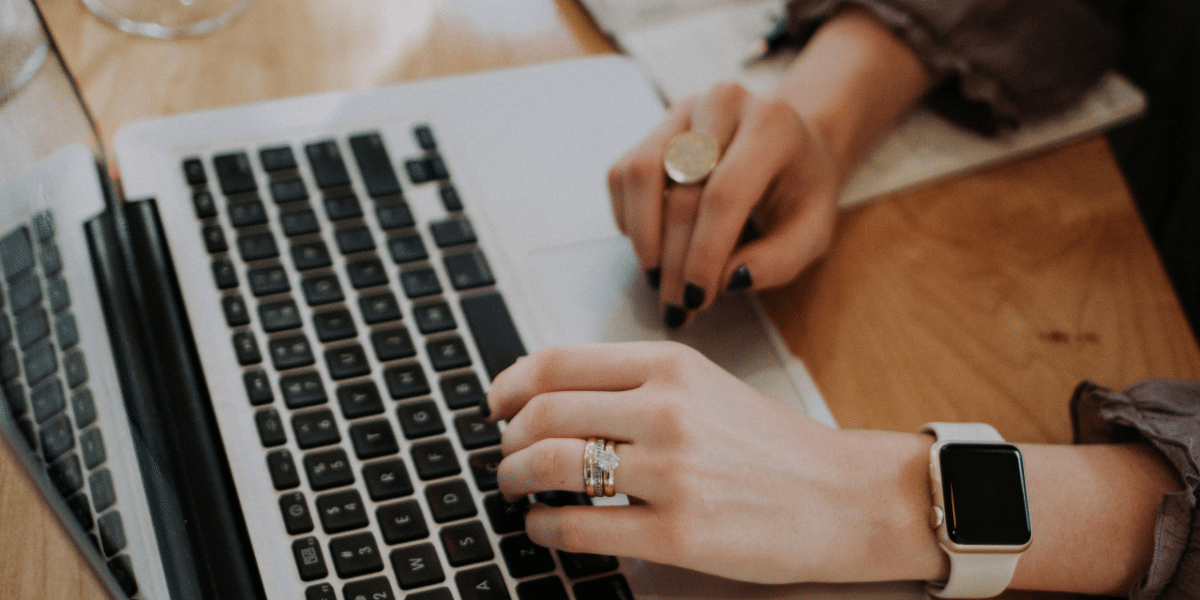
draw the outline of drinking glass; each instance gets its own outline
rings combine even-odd
[[[108,21],[123,31],[145,36],[165,39],[206,33],[229,22],[249,5],[250,0],[83,0],[84,5],[94,13]]]

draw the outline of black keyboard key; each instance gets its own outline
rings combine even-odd
[[[428,400],[400,404],[397,409],[397,417],[406,438],[411,440],[445,433],[445,426],[435,403]]]
[[[445,577],[436,548],[432,544],[425,543],[393,550],[390,556],[390,560],[399,585],[403,590],[412,589],[442,582]]]
[[[186,180],[189,185],[203,185],[207,183],[207,177],[203,166],[199,158],[193,157],[182,160],[182,168]]]
[[[324,203],[327,215],[331,221],[336,221],[359,218],[363,216],[362,210],[359,202],[356,196],[351,193],[342,193],[324,197]]]
[[[21,225],[0,240],[0,263],[3,267],[5,276],[10,281],[20,274],[33,267],[34,263],[33,247],[28,226]]]
[[[106,460],[106,452],[101,432],[99,428],[90,428],[80,433],[78,438],[79,450],[83,460],[84,466],[89,470],[94,469]]]
[[[441,587],[407,595],[404,600],[453,600],[453,596],[449,589],[445,587]]]
[[[449,212],[456,212],[463,210],[463,204],[460,196],[455,186],[448,183],[443,183],[439,189],[439,194],[444,208]]]
[[[458,245],[476,242],[476,236],[470,221],[465,217],[457,217],[434,222],[429,225],[436,244],[441,248],[445,248]]]
[[[536,501],[553,507],[570,506],[584,506],[591,505],[591,500],[587,495],[581,492],[555,491],[539,492],[533,496]]]
[[[369,497],[376,502],[398,498],[411,495],[414,489],[405,464],[400,459],[390,459],[381,461],[372,462],[363,467],[362,473],[367,489]]]
[[[63,497],[68,497],[81,489],[84,484],[84,478],[80,462],[77,455],[72,452],[62,457],[48,468],[48,473],[51,480]]]
[[[478,406],[485,395],[481,384],[474,372],[467,371],[462,373],[444,377],[440,383],[441,390],[448,407],[454,410],[471,407]]]
[[[376,324],[390,321],[401,320],[402,314],[398,303],[392,292],[384,292],[362,297],[359,301],[360,310],[364,321],[369,324]]]
[[[258,411],[255,415],[255,419],[256,425],[261,442],[264,447],[273,447],[286,443],[286,433],[280,416],[277,410],[273,408],[268,408]]]
[[[218,213],[217,208],[211,193],[206,190],[201,190],[193,193],[193,205],[197,218],[204,219],[215,217]]]
[[[328,342],[351,338],[357,336],[357,330],[353,318],[347,309],[335,309],[314,314],[313,322],[319,341]]]
[[[273,236],[269,231],[238,236],[237,243],[240,255],[245,263],[279,257],[279,251]]]
[[[293,544],[293,553],[300,577],[304,581],[310,581],[327,577],[328,571],[320,545],[316,537],[309,537],[296,540]]]
[[[379,392],[373,381],[365,381],[343,386],[338,389],[337,394],[343,415],[347,419],[355,419],[360,417],[378,414],[382,413],[384,409]]]
[[[560,578],[552,576],[518,583],[516,589],[519,600],[569,600],[566,590]]]
[[[47,241],[55,235],[55,230],[53,216],[49,211],[43,211],[35,214],[32,218],[33,227],[39,241]]]
[[[25,354],[23,363],[27,387],[35,387],[52,375],[58,370],[57,358],[53,347],[47,342],[36,346]]]
[[[376,205],[376,214],[380,227],[385,230],[391,230],[411,227],[416,223],[407,204],[401,201],[393,202],[382,202]]]
[[[43,296],[40,283],[35,273],[29,272],[19,275],[10,282],[8,291],[11,309],[14,313],[20,313],[40,302]]]
[[[269,185],[269,190],[272,198],[275,203],[281,205],[309,199],[308,190],[303,180],[297,177],[272,180]]]
[[[427,159],[427,166],[434,180],[446,180],[450,178],[450,175],[443,159],[440,155],[434,154]]]
[[[66,501],[68,507],[85,531],[90,531],[94,525],[94,519],[89,498],[83,494],[77,494]]]
[[[207,225],[202,228],[202,236],[204,240],[207,251],[212,254],[224,252],[228,250],[228,244],[225,238],[223,231],[219,225]]]
[[[340,380],[370,374],[370,364],[363,348],[359,344],[331,349],[325,351],[325,357],[330,376],[335,380]]]
[[[231,195],[255,191],[257,187],[253,171],[248,158],[244,151],[214,156],[213,163],[222,192],[226,195]]]
[[[73,389],[81,385],[87,381],[88,377],[88,372],[85,359],[81,350],[74,350],[67,353],[63,359],[63,371],[68,387]]]
[[[305,456],[303,461],[311,489],[319,491],[350,484],[354,482],[354,474],[346,454],[342,449],[337,448],[329,450],[310,453]]]
[[[92,498],[94,510],[98,513],[102,513],[116,503],[116,491],[110,473],[108,469],[100,469],[89,476],[88,483]]]
[[[332,412],[327,409],[293,415],[292,421],[293,429],[297,438],[297,443],[301,449],[309,449],[341,442],[341,436]]]
[[[373,331],[371,337],[372,345],[379,361],[384,362],[416,356],[416,350],[408,330],[402,326]]]
[[[388,239],[388,246],[389,252],[395,264],[402,264],[427,259],[428,255],[421,237],[416,233],[409,233]]]
[[[475,410],[458,416],[455,420],[455,427],[464,448],[469,449],[474,449],[500,444],[501,436],[498,425],[484,420]]]
[[[302,271],[331,266],[332,262],[328,249],[323,241],[319,240],[296,244],[291,245],[291,254],[295,268]]]
[[[368,518],[365,506],[357,490],[350,489],[318,496],[316,500],[317,511],[324,531],[329,534],[339,533],[368,526]]]
[[[222,309],[228,326],[232,328],[249,324],[250,320],[250,316],[244,300],[241,295],[233,295],[231,296],[225,296],[222,300]]]
[[[348,139],[359,166],[368,194],[373,198],[396,195],[401,193],[400,185],[392,165],[391,161],[380,135],[376,133],[353,136]]]
[[[98,531],[103,551],[106,557],[110,557],[126,547],[127,542],[122,520],[120,514],[116,511],[111,511],[99,517],[97,521]]]
[[[481,251],[477,248],[468,252],[444,257],[443,262],[452,284],[456,290],[465,290],[494,284],[495,280],[489,265]]]
[[[384,419],[378,419],[352,425],[349,431],[352,443],[357,457],[362,460],[397,454],[400,449],[390,423]]]
[[[290,284],[285,270],[280,265],[273,265],[249,270],[248,275],[251,291],[255,297],[259,297],[286,292],[290,290]]]
[[[384,370],[384,375],[391,397],[396,400],[428,394],[431,390],[420,364],[414,363],[389,367]]]
[[[281,213],[279,217],[282,229],[285,235],[289,237],[293,237],[320,232],[320,225],[315,214],[311,208],[306,207],[301,209]]]
[[[212,262],[212,270],[215,284],[217,288],[223,290],[235,288],[239,285],[237,274],[231,262],[225,259],[219,259]]]
[[[29,405],[27,400],[24,386],[17,380],[8,380],[3,387],[3,394],[14,417],[22,417],[29,409]],[[9,347],[8,350],[13,350]]]
[[[291,535],[313,532],[314,524],[306,500],[302,491],[282,495],[279,500],[279,504],[286,531]]]
[[[526,351],[502,297],[496,291],[462,299],[461,305],[490,379],[492,379],[526,353]]]
[[[335,274],[323,274],[305,278],[302,282],[302,287],[307,303],[311,306],[316,306],[343,301],[344,297],[340,283]]]
[[[347,271],[352,285],[356,290],[388,284],[388,276],[381,261],[377,258],[372,257],[365,259],[351,262],[347,264]]]
[[[438,301],[415,306],[413,310],[415,319],[420,332],[427,335],[433,333],[455,329],[457,324],[453,313],[445,302]]]
[[[543,547],[535,544],[524,534],[508,537],[500,541],[500,550],[510,575],[516,578],[522,578],[534,575],[549,573],[555,569],[555,564],[550,551]]]
[[[511,600],[504,578],[498,567],[494,565],[488,565],[461,571],[455,574],[455,583],[459,590],[462,600]]]
[[[573,587],[577,600],[633,600],[634,596],[628,584],[623,575],[617,574],[577,583]]]
[[[121,554],[111,559],[107,564],[108,567],[124,593],[130,597],[134,596],[139,590],[134,573],[131,558],[126,554]]]
[[[47,312],[39,307],[19,313],[16,318],[15,325],[18,345],[21,349],[26,349],[35,343],[47,338],[51,331]]]
[[[298,168],[291,148],[287,146],[274,146],[260,149],[259,154],[260,162],[264,171],[271,172]]]
[[[336,594],[334,587],[327,583],[321,583],[306,588],[304,600],[340,600]]]
[[[335,141],[331,139],[306,145],[305,150],[311,167],[318,186],[322,188],[338,187],[349,185],[350,181],[343,157]]]
[[[61,414],[46,423],[40,428],[39,433],[43,457],[47,463],[53,462],[75,446],[74,434],[66,414]]]
[[[272,403],[274,399],[273,392],[265,372],[261,370],[253,370],[245,373],[243,379],[247,394],[248,399],[251,405],[258,406]]]
[[[263,329],[268,332],[274,332],[300,328],[302,324],[300,313],[294,301],[289,299],[260,304],[258,311]]]
[[[52,242],[44,242],[39,249],[39,258],[41,263],[44,276],[48,277],[56,275],[60,273],[62,269],[62,257],[57,245]]]
[[[95,421],[97,416],[95,404],[92,394],[88,389],[84,388],[75,392],[71,399],[72,409],[75,419],[76,427],[81,429],[88,426]]]
[[[471,362],[470,356],[462,339],[457,336],[432,340],[428,342],[426,346],[429,357],[435,370],[442,371],[469,366]]]
[[[31,391],[29,399],[33,409],[33,415],[36,422],[40,424],[57,414],[65,409],[66,401],[61,381],[55,378],[36,388]]]
[[[232,337],[235,352],[240,365],[247,366],[262,363],[262,357],[253,332],[246,331],[235,333]]]
[[[347,600],[397,600],[393,592],[390,583],[386,577],[375,577],[347,583],[343,588],[343,597]]]
[[[70,306],[70,297],[66,280],[59,276],[55,276],[47,280],[46,285],[46,295],[52,312],[59,313],[66,309]]]
[[[499,465],[504,456],[499,449],[478,453],[470,456],[469,463],[477,488],[481,491],[492,491],[498,488],[497,474]]]
[[[7,381],[12,380],[20,375],[21,371],[21,361],[17,354],[16,349],[6,343],[0,351],[0,380]],[[54,355],[52,351],[49,358],[53,359]]]
[[[437,149],[436,139],[429,125],[422,124],[414,127],[414,137],[418,143],[419,147],[423,150],[432,151]]]
[[[335,240],[341,253],[346,255],[373,250],[375,249],[375,242],[369,230],[364,226],[346,228],[335,231]]]
[[[524,530],[525,515],[529,506],[528,498],[522,498],[514,503],[506,502],[501,493],[494,493],[484,497],[484,507],[494,532],[500,535]]]
[[[300,485],[299,475],[291,453],[287,448],[268,453],[266,458],[269,472],[275,489],[280,491],[294,488]]]
[[[447,522],[475,516],[478,512],[466,482],[461,479],[453,479],[448,481],[429,485],[425,491],[427,502],[434,520],[439,523]],[[480,538],[479,542],[486,543],[486,538]]]
[[[430,535],[417,500],[404,501],[380,506],[376,512],[377,518],[385,543],[393,545],[426,538]]]
[[[284,397],[284,401],[288,408],[294,409],[326,403],[327,399],[324,384],[319,373],[310,371],[288,375],[280,378],[280,387]]]
[[[613,571],[619,567],[616,557],[595,554],[579,553],[574,553],[559,551],[558,554],[564,570],[568,577],[577,578]]]
[[[435,177],[429,160],[421,158],[410,159],[405,162],[405,168],[410,180],[414,184],[419,184],[426,183],[435,179]]]
[[[442,288],[435,271],[427,266],[414,269],[401,272],[400,277],[402,286],[408,298],[415,299],[442,293]]]
[[[281,371],[297,367],[313,365],[315,360],[308,338],[301,334],[282,338],[272,339],[269,343],[270,353],[275,369]]]
[[[444,438],[432,441],[419,443],[414,445],[411,451],[415,468],[420,479],[425,481],[459,474],[461,469],[451,443]]]
[[[261,200],[254,198],[255,199],[230,203],[228,209],[231,222],[235,228],[247,227],[261,225],[266,223],[268,219],[265,209]]]
[[[383,570],[383,562],[373,535],[369,532],[365,532],[332,539],[329,544],[330,553],[337,573],[342,578],[354,577]]]

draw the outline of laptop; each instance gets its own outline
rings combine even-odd
[[[113,596],[143,599],[248,598],[325,600],[490,599],[924,597],[919,584],[757,586],[623,557],[571,554],[537,547],[521,532],[524,502],[589,503],[585,495],[551,491],[510,506],[495,492],[500,431],[479,419],[477,406],[494,376],[521,355],[550,343],[674,339],[693,346],[753,386],[832,426],[832,417],[803,365],[791,354],[751,295],[726,297],[684,334],[665,331],[631,250],[609,217],[605,170],[662,119],[664,108],[644,74],[627,59],[609,56],[189,113],[131,123],[117,134],[112,152],[99,144],[90,116],[33,5],[7,1],[5,27],[30,39],[0,91],[0,432]]]

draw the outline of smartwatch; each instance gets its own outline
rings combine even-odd
[[[930,450],[930,474],[932,501],[930,524],[936,531],[940,545],[950,559],[950,575],[945,582],[926,582],[928,594],[940,598],[989,598],[1002,593],[1008,586],[1022,552],[1029,546],[1032,534],[1021,452],[1016,446],[1006,443],[993,427],[979,423],[935,423],[924,424],[920,432],[933,434],[937,440]]]

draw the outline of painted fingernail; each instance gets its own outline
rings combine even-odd
[[[489,405],[487,396],[485,395],[481,400],[479,406],[479,410],[480,414],[484,419],[489,418],[491,414],[491,410]]]
[[[676,329],[682,326],[686,319],[687,313],[683,308],[673,305],[668,305],[665,310],[664,321],[667,327],[671,329]]]
[[[750,288],[752,285],[752,279],[748,268],[744,265],[739,267],[732,273],[727,286],[727,291],[738,291]]]
[[[687,309],[694,310],[698,308],[704,303],[705,297],[705,291],[698,285],[690,282],[686,284],[684,294],[684,305]]]
[[[645,276],[648,283],[651,288],[657,290],[659,289],[661,280],[661,268],[650,268],[645,270]]]

